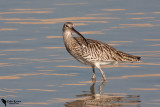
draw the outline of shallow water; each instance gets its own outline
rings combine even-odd
[[[160,75],[159,71],[160,67],[160,15],[159,0],[103,0],[99,1],[95,0],[89,1],[90,0],[85,1],[71,0],[67,1],[51,0],[12,0],[8,1],[0,0],[0,20],[1,26],[0,30],[1,34],[0,47],[0,97],[8,101],[6,106],[11,107],[15,106],[32,107],[88,107],[101,106],[114,107],[118,106],[125,107],[160,107]],[[92,72],[90,68],[78,62],[68,54],[64,47],[62,36],[62,27],[64,23],[69,21],[73,22],[75,25],[75,29],[82,33],[85,37],[102,41],[109,44],[122,51],[142,57],[142,62],[136,63],[125,63],[117,65],[106,65],[102,67],[108,78],[106,83],[103,83],[99,72],[96,68],[97,83],[92,84],[91,81]],[[19,104],[9,104],[9,101],[20,101]],[[4,107],[4,104],[0,102],[0,106]]]

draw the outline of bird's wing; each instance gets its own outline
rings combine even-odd
[[[90,57],[91,59],[95,59],[101,61],[115,61],[119,62],[124,61],[130,61],[128,62],[136,61],[140,60],[140,57],[128,54],[121,51],[117,50],[113,47],[100,41],[90,39],[86,39],[88,43],[88,46],[86,46],[86,44],[84,40],[82,38],[78,37],[74,37],[74,38],[77,42],[77,47],[80,47],[78,48],[77,48],[77,52],[78,50],[80,54],[84,56],[82,57]]]

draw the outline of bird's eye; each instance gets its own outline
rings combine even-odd
[[[70,26],[66,25],[64,26],[67,28]]]

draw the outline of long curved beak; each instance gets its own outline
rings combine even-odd
[[[87,40],[82,36],[84,35],[82,35],[72,27],[72,31],[79,35],[81,37],[82,37],[88,47],[88,43]]]

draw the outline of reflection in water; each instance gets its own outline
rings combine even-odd
[[[146,41],[160,41],[160,39],[143,39]]]
[[[119,19],[121,18],[109,17],[64,17],[66,18],[61,18],[47,19],[27,18],[7,18],[9,19],[4,18],[0,18],[0,20],[5,21],[4,23],[8,23],[21,24],[54,24],[64,22],[62,23],[71,21],[73,22],[76,22],[76,25],[88,25],[85,23],[109,23],[109,22],[105,20],[107,19]],[[29,12],[22,12],[25,13],[33,13],[33,11]],[[8,14],[11,12],[7,13],[5,11],[3,14]],[[45,12],[41,11],[38,13],[43,12],[40,14],[45,14],[43,13]],[[48,11],[46,12],[45,10],[46,14]],[[1,14],[3,13],[0,13]]]
[[[140,96],[134,95],[125,95],[121,96],[123,95],[107,94],[102,94],[102,89],[103,87],[106,83],[104,80],[99,87],[99,92],[97,95],[95,92],[95,81],[90,87],[90,93],[88,94],[86,93],[81,95],[77,95],[77,97],[81,97],[78,100],[70,102],[66,102],[65,107],[109,107],[126,106],[130,106],[139,107],[140,105]]]
[[[16,11],[14,12],[0,12],[0,14],[20,14],[29,13],[40,14],[44,13],[42,14],[51,13],[53,12],[51,11]]]
[[[85,5],[89,3],[85,2],[82,2],[80,3],[69,3],[57,4],[55,5]]]
[[[0,31],[7,31],[14,30],[18,30],[15,28],[0,28]]]
[[[142,24],[139,23],[137,24],[120,24],[120,26],[131,27],[151,27],[156,26],[154,24],[146,23],[140,23]]]
[[[123,11],[127,9],[102,9],[100,10],[107,11]]]
[[[126,13],[126,15],[143,15],[147,13],[145,13]]]
[[[154,19],[156,17],[136,17],[134,18],[128,18],[131,19],[136,20],[149,19]]]
[[[34,49],[8,49],[6,50],[1,50],[4,51],[34,51]]]
[[[20,41],[0,41],[0,43],[18,43]]]

